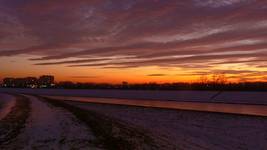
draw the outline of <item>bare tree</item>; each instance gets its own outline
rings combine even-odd
[[[199,83],[204,84],[208,84],[210,82],[208,76],[206,75],[201,75],[199,79]]]
[[[218,85],[226,84],[227,83],[227,79],[224,73],[214,73],[212,76],[212,83]]]

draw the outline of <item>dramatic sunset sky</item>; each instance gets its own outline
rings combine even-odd
[[[44,74],[51,74],[56,76],[57,81],[67,80],[87,82],[119,82],[123,81],[136,82],[158,82],[195,81],[202,75],[217,73],[225,73],[229,80],[236,81],[244,81],[267,80],[267,0],[0,0],[0,78],[8,76],[18,77],[29,76],[38,76]]]

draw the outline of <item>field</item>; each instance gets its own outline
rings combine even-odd
[[[202,149],[219,150],[228,149],[226,150],[248,149],[263,150],[267,149],[267,118],[265,115],[267,109],[265,107],[267,94],[262,92],[227,92],[205,91],[134,91],[104,90],[64,90],[40,89],[36,90],[32,89],[0,89],[0,93],[9,92],[9,94],[0,94],[0,117],[2,113],[0,120],[0,149],[91,149],[132,150],[172,149],[197,150]],[[143,102],[148,100],[152,104],[158,101],[167,102],[188,102],[230,104],[234,106],[239,106],[240,104],[248,106],[260,106],[264,115],[252,115],[227,113],[221,113],[209,111],[174,109],[156,107],[133,105],[90,102],[80,100],[85,98],[98,100],[99,96],[109,101],[120,100],[133,100]],[[246,107],[242,110],[246,112]],[[76,98],[69,97],[74,95]],[[66,96],[65,100],[62,96]]]
[[[71,90],[65,89],[28,89],[0,88],[0,92],[22,93],[29,94],[46,95],[69,96],[91,97],[112,98],[129,99],[162,100],[182,101],[213,102],[237,103],[258,104],[267,104],[266,96],[267,98],[267,92],[245,92],[239,91],[241,92],[235,91],[231,92],[211,91],[158,91],[128,90],[77,90],[69,89]]]

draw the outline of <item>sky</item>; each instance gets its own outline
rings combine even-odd
[[[44,74],[51,74],[55,76],[57,81],[71,80],[77,82],[101,82],[118,83],[123,81],[134,82],[189,82],[196,81],[202,76],[220,73],[224,73],[229,81],[267,81],[267,0],[0,0],[0,78],[10,76],[14,77],[37,76]]]

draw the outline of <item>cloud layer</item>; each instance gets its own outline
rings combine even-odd
[[[246,66],[253,70],[262,69],[266,68],[267,40],[267,0],[188,0],[184,1],[174,0],[152,0],[148,1],[140,0],[48,0],[29,0],[25,1],[17,0],[0,0],[0,57],[19,56],[23,54],[32,55],[31,61],[35,65],[43,66],[52,65],[58,65],[68,67],[124,68],[151,66],[168,67],[176,67],[186,69],[202,68],[206,70],[211,70],[221,65],[241,65]],[[227,69],[230,73],[231,69]]]

